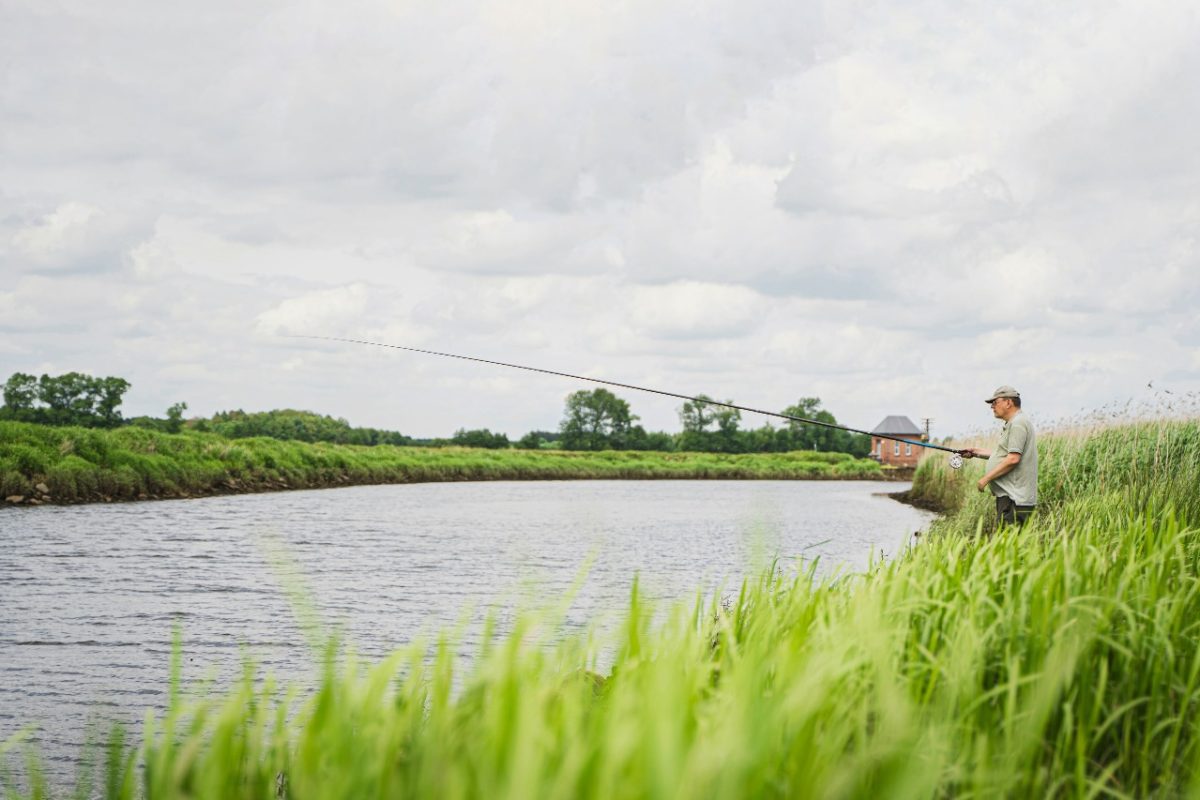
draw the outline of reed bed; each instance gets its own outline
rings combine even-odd
[[[115,736],[94,785],[107,797],[741,798],[1150,797],[1198,796],[1200,645],[1200,421],[1176,420],[1111,426],[1082,435],[1042,437],[1043,506],[1023,530],[988,531],[991,510],[967,474],[949,474],[935,460],[923,464],[917,489],[960,502],[903,556],[860,573],[818,578],[813,564],[782,565],[744,583],[735,594],[653,610],[640,600],[634,578],[623,624],[614,632],[571,632],[561,624],[562,608],[528,611],[463,662],[451,637],[403,650],[380,664],[361,664],[328,645],[321,685],[308,696],[248,676],[225,692],[187,701],[178,684],[178,655],[169,710],[149,718],[136,747]],[[36,782],[23,796],[47,797],[50,788]]]
[[[759,454],[671,453],[627,451],[578,452],[535,450],[489,450],[457,447],[431,448],[382,445],[371,447],[256,438],[231,440],[215,434],[195,432],[167,434],[130,426],[109,431],[0,421],[0,506],[9,496],[37,502],[71,503],[197,496],[209,494],[355,485],[474,480],[679,479],[879,479],[885,476],[878,463],[844,454],[806,451]]]

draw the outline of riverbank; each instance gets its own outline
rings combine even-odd
[[[212,434],[196,432],[165,434],[132,427],[104,430],[0,422],[0,502],[9,506],[50,503],[62,504],[198,497],[223,494],[338,487],[354,485],[493,480],[645,480],[662,479],[885,480],[891,475],[877,463],[843,454],[796,451],[788,453],[733,454],[614,451],[498,450],[317,444],[261,438],[231,440]]]
[[[328,656],[323,682],[313,694],[297,698],[248,673],[239,685],[194,700],[173,689],[171,707],[134,747],[117,738],[105,760],[111,796],[190,797],[260,796],[567,797],[593,798],[888,797],[1195,796],[1200,786],[1200,457],[1200,420],[1137,423],[1042,437],[1039,510],[1024,530],[989,532],[995,509],[974,487],[979,463],[954,473],[938,458],[922,465],[914,491],[950,509],[909,553],[862,572],[817,579],[812,565],[780,565],[723,598],[685,600],[668,611],[650,609],[638,594],[635,576],[624,622],[614,634],[564,624],[567,600],[517,615],[466,661],[449,633],[370,667]]]
[[[1144,506],[1149,498],[1158,498],[1189,519],[1200,519],[1200,420],[1149,420],[1047,432],[1039,435],[1038,515],[1046,525],[1059,527],[1098,515],[1102,520]],[[994,516],[994,499],[990,492],[978,492],[975,485],[986,469],[984,460],[967,460],[961,470],[952,470],[946,458],[931,456],[920,461],[909,490],[891,495],[895,498],[943,515],[933,528],[944,533],[965,534],[973,532],[978,522],[991,524]],[[966,442],[962,445],[990,445],[982,442]]]

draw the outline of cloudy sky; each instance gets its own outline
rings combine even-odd
[[[890,413],[933,418],[935,436],[975,429],[990,419],[981,401],[998,383],[1016,384],[1039,419],[1050,420],[1163,389],[1182,394],[1200,387],[1200,14],[1195,2],[809,2],[793,0],[505,1],[115,2],[0,0],[0,381],[13,372],[119,374],[132,382],[124,412],[160,414],[178,399],[202,416],[224,409],[304,408],[421,436],[483,426],[514,435],[558,425],[565,395],[588,384],[401,352],[290,339],[288,333],[352,337],[511,361],[775,408],[815,395],[844,423],[870,428]],[[624,392],[648,428],[677,430],[676,401]]]

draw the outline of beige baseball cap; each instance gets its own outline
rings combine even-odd
[[[984,402],[990,405],[995,399],[1002,398],[1020,398],[1020,394],[1016,389],[1011,386],[1006,385],[1002,385],[995,390],[990,398]]]

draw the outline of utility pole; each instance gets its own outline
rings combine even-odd
[[[924,432],[923,441],[928,442],[930,441],[930,429],[932,418],[923,418]]]

